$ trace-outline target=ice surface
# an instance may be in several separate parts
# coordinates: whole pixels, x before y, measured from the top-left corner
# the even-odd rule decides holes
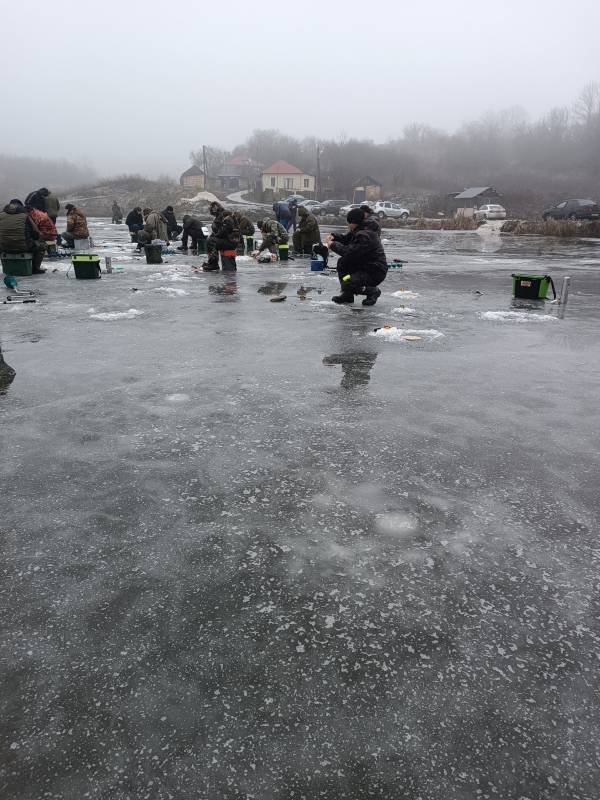
[[[485,253],[478,233],[388,231],[386,255],[406,258],[405,273],[389,272],[375,308],[334,306],[332,280],[291,266],[247,267],[236,274],[188,274],[204,258],[175,255],[163,266],[138,262],[121,275],[94,281],[67,279],[61,271],[18,282],[39,292],[40,304],[11,308],[0,304],[0,344],[13,381],[0,384],[1,576],[3,622],[0,667],[4,752],[0,778],[2,800],[157,800],[199,798],[442,800],[598,800],[600,707],[597,688],[599,625],[598,454],[600,447],[600,277],[595,265],[581,266],[599,248],[584,242],[501,238],[497,252]],[[568,306],[539,308],[563,316],[557,324],[490,323],[479,311],[511,309],[514,262],[529,272],[573,275]],[[422,342],[396,344],[370,333],[386,321],[416,327],[422,318]],[[404,286],[419,295],[417,318],[394,317],[390,311],[407,300],[390,296]],[[144,316],[96,325],[88,314],[126,312],[134,302]],[[92,219],[92,236],[127,246],[127,231],[105,225],[101,234]],[[173,287],[189,292],[177,302],[151,289]],[[287,282],[287,302],[271,306],[268,296]],[[146,277],[174,273],[191,278],[185,285]],[[320,286],[325,304],[311,304]],[[430,328],[446,336],[428,341]]]
[[[392,297],[404,299],[408,300],[417,298],[420,294],[413,291],[404,289],[401,289],[391,293]]]

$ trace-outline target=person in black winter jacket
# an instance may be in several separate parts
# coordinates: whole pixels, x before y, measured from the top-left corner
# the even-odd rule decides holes
[[[177,248],[186,252],[188,248],[188,238],[191,238],[191,245],[193,250],[196,251],[198,241],[206,238],[203,229],[202,221],[198,218],[190,215],[184,215],[183,220],[183,226],[182,245]]]
[[[129,212],[127,216],[125,221],[130,233],[136,233],[144,228],[144,220],[141,207],[138,206]]]
[[[172,205],[168,205],[161,213],[166,220],[167,224],[169,239],[172,241],[176,240],[179,235],[183,231],[183,227],[178,224],[176,218],[173,207]]]
[[[219,271],[219,251],[228,250],[236,251],[240,236],[239,228],[231,213],[226,210],[220,203],[213,201],[209,206],[209,212],[214,218],[212,225],[212,232],[207,241],[207,248],[208,260],[202,265],[203,271]]]
[[[381,236],[381,226],[378,219],[373,211],[367,204],[360,205],[360,210],[363,211],[365,223],[365,228],[374,231],[379,236]]]
[[[366,227],[363,211],[359,208],[350,210],[347,216],[349,230],[348,234],[333,234],[328,237],[328,247],[335,253],[341,256],[337,265],[337,269],[341,287],[341,294],[331,299],[338,304],[353,303],[355,294],[364,294],[363,306],[373,306],[382,292],[376,287],[385,279],[388,269],[386,256],[377,233]]]

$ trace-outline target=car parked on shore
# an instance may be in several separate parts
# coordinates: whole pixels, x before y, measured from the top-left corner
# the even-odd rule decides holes
[[[298,194],[294,194],[285,198],[283,202],[288,203],[292,201],[292,200],[296,201],[298,206],[303,205],[308,199],[303,196]]]
[[[317,213],[324,214],[340,215],[341,209],[349,204],[347,200],[343,200],[329,199],[321,202],[321,210]]]
[[[489,220],[497,220],[506,219],[507,215],[506,209],[502,206],[498,204],[484,204],[475,211],[473,216],[476,221]]]
[[[407,219],[410,215],[410,211],[399,204],[391,201],[377,201],[375,204],[367,203],[372,208],[374,212],[380,219],[393,218]]]
[[[302,206],[308,210],[311,214],[318,215],[322,213],[322,205],[319,201],[313,200],[306,200],[308,201],[298,202],[298,207]]]
[[[568,199],[554,206],[545,209],[542,213],[543,220],[558,219],[585,220],[595,220],[600,219],[600,206],[595,201],[588,199]]]

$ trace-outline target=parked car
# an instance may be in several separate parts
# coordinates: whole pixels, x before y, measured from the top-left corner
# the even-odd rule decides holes
[[[591,220],[600,219],[600,206],[595,201],[588,199],[569,199],[547,209],[542,212],[542,216],[543,220],[554,219]]]
[[[373,209],[376,215],[381,219],[388,217],[405,219],[410,216],[410,211],[399,204],[389,201],[378,201],[374,204],[369,204]]]
[[[507,214],[505,208],[498,204],[484,204],[477,209],[474,213],[474,219],[478,221],[483,220],[495,220],[506,219]]]
[[[288,203],[294,200],[296,201],[298,205],[303,205],[307,200],[308,199],[303,196],[298,194],[293,194],[284,199],[283,203],[284,202]]]
[[[309,200],[297,204],[305,207],[311,214],[317,215],[321,213],[322,205],[319,201],[313,200]]]
[[[326,214],[330,214],[337,215],[341,213],[341,209],[349,204],[347,200],[342,200],[331,199],[323,201],[322,200],[321,207],[322,210],[318,213]]]

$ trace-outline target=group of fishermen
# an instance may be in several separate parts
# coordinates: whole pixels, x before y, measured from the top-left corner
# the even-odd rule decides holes
[[[341,290],[332,300],[339,304],[353,303],[356,295],[364,295],[363,306],[374,305],[382,292],[377,287],[385,279],[388,269],[386,256],[381,243],[381,230],[379,222],[369,206],[364,205],[350,211],[347,216],[348,232],[344,234],[332,233],[322,242],[318,221],[305,207],[299,206],[297,210],[298,221],[293,234],[294,253],[298,255],[310,255],[314,253],[321,255],[326,267],[329,250],[339,255],[337,269]],[[187,252],[189,241],[195,251],[199,242],[205,240],[207,259],[201,267],[206,272],[219,271],[219,254],[224,272],[235,271],[235,253],[244,251],[244,244],[247,237],[253,240],[255,229],[251,220],[239,211],[229,212],[216,200],[209,205],[209,212],[213,218],[210,236],[205,237],[202,220],[191,215],[183,216],[183,226],[178,225],[172,206],[168,206],[161,212],[135,207],[125,219],[131,233],[136,236],[139,245],[155,240],[170,241],[182,234],[182,244],[178,249]],[[289,243],[289,233],[285,225],[276,218],[268,218],[257,221],[257,226],[262,235],[262,241],[254,252],[258,259],[264,250],[277,254],[278,246]]]
[[[333,299],[338,304],[353,303],[356,294],[366,295],[362,305],[374,305],[381,293],[377,287],[386,277],[387,261],[381,242],[381,228],[370,207],[364,205],[349,212],[347,216],[348,232],[344,234],[330,233],[323,244],[317,218],[301,205],[287,226],[277,218],[278,209],[274,208],[275,216],[258,220],[257,225],[263,239],[253,252],[259,259],[264,250],[277,254],[279,246],[289,242],[289,230],[293,225],[293,247],[296,255],[320,254],[326,265],[329,251],[339,254],[337,269],[341,290]],[[195,251],[203,240],[207,257],[201,268],[207,272],[218,271],[220,256],[223,271],[236,271],[235,253],[245,251],[244,244],[250,239],[254,248],[254,223],[240,211],[229,212],[216,200],[208,206],[212,221],[210,236],[206,237],[201,219],[192,215],[185,215],[180,226],[171,205],[159,212],[150,208],[135,207],[126,217],[126,223],[139,248],[156,240],[171,242],[182,236],[181,251],[187,252],[189,243]],[[89,231],[85,214],[73,204],[66,204],[67,230],[59,235],[55,225],[61,202],[46,187],[29,193],[24,203],[17,199],[11,200],[0,214],[0,253],[31,253],[33,275],[46,272],[41,267],[44,256],[51,245],[63,243],[73,249],[76,240],[89,240]],[[116,201],[113,205],[113,222],[122,219],[121,210]]]
[[[45,254],[60,243],[73,249],[76,240],[89,240],[89,232],[85,215],[81,210],[71,203],[66,204],[67,230],[59,234],[56,227],[56,222],[60,206],[58,198],[46,188],[43,187],[28,194],[24,202],[15,198],[8,203],[0,214],[0,252],[8,254],[29,254],[32,258],[32,274],[39,275],[46,271],[41,267]]]

